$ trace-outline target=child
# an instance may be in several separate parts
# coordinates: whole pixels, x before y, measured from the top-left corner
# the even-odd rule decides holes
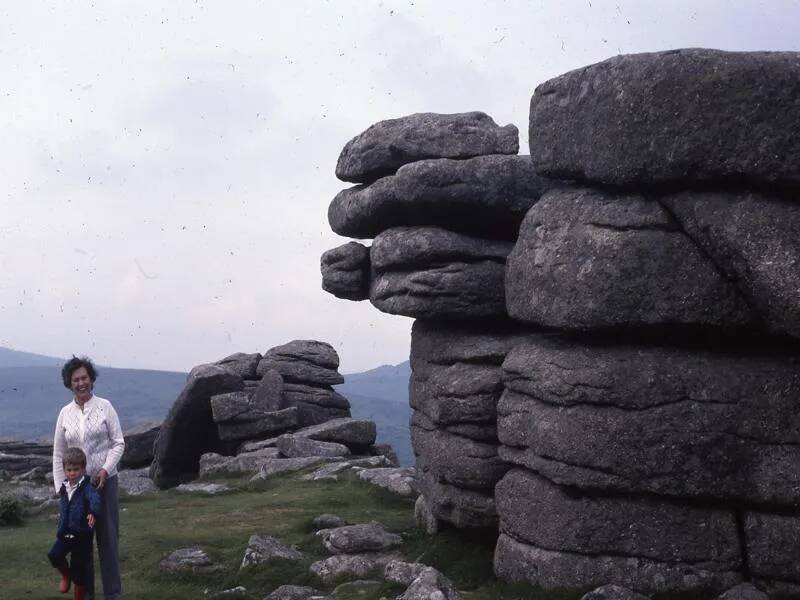
[[[48,554],[51,563],[61,574],[60,593],[68,593],[70,586],[70,579],[74,584],[73,600],[83,600],[88,580],[93,548],[92,542],[93,528],[101,510],[101,497],[92,486],[86,472],[86,456],[80,448],[73,447],[66,450],[63,455],[63,466],[67,478],[60,487],[60,512],[57,535],[57,539]],[[71,555],[71,565],[68,565],[66,558],[67,554]]]

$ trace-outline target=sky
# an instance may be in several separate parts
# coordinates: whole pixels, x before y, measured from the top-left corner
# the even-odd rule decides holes
[[[620,54],[688,47],[710,47],[731,50],[800,50],[800,1],[497,1],[375,2],[120,1],[68,2],[3,2],[0,11],[0,346],[56,356],[87,354],[104,366],[181,370],[237,352],[260,352],[293,339],[318,339],[331,343],[340,354],[342,372],[355,372],[408,360],[411,319],[380,313],[367,302],[342,301],[322,291],[318,260],[323,251],[349,241],[330,232],[326,206],[339,190],[350,185],[335,179],[335,164],[343,144],[375,122],[418,112],[485,111],[500,124],[517,124],[522,152],[527,153],[528,105],[535,86],[558,74]]]

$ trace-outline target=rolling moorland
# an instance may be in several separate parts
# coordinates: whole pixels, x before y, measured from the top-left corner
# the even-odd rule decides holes
[[[50,439],[58,409],[69,400],[69,392],[61,385],[59,371],[64,359],[0,348],[0,438],[31,440]],[[335,387],[351,401],[353,417],[370,419],[376,421],[379,442],[391,444],[396,450],[401,463],[406,466],[413,463],[409,434],[408,382],[410,370],[408,361],[395,366],[386,365],[361,373],[345,374],[345,383]],[[146,422],[161,422],[185,383],[186,373],[177,372],[116,368],[99,366],[100,375],[96,387],[96,394],[112,399],[124,429]]]

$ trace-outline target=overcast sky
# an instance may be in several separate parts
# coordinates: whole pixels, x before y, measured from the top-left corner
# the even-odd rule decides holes
[[[338,348],[344,373],[407,360],[411,319],[382,314],[369,304],[339,300],[320,290],[319,257],[322,252],[347,241],[332,234],[326,220],[328,202],[344,185],[333,173],[343,143],[376,121],[416,112],[487,111],[499,124],[513,123],[520,127],[523,152],[527,153],[527,109],[534,86],[560,73],[619,54],[696,46],[736,50],[799,50],[800,1],[673,1],[656,3],[639,1],[418,2],[61,2],[51,2],[4,2],[0,15],[0,346],[60,356],[84,352],[105,365],[180,370],[239,351],[257,352],[298,337],[326,340]]]

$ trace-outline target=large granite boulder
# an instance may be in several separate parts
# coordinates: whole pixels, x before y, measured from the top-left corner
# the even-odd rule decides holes
[[[711,260],[717,269],[733,281],[772,334],[790,336],[800,338],[800,212],[800,192],[781,196],[750,191],[692,191],[665,195],[661,200],[677,219],[686,233]]]
[[[295,383],[285,383],[283,391],[283,403],[288,406],[297,407],[298,411],[299,425],[303,427],[323,423],[333,419],[346,418],[351,417],[349,401],[330,386],[320,386]]]
[[[322,289],[339,298],[356,301],[365,300],[369,297],[370,275],[370,269],[369,248],[357,242],[349,242],[336,248],[327,251],[321,256]]]
[[[120,467],[129,469],[142,467],[148,465],[152,462],[154,453],[154,445],[161,428],[161,423],[145,422],[130,428],[125,431],[123,435],[125,442],[125,449],[122,457],[120,460]]]
[[[700,327],[732,330],[755,326],[755,316],[747,301],[732,281],[725,277],[688,236],[682,232],[677,222],[659,202],[639,194],[570,187],[548,192],[527,214],[516,245],[509,257],[505,280],[508,312],[513,318],[543,326],[569,330],[586,329],[633,328],[649,326]]]
[[[374,273],[370,289],[370,302],[384,312],[414,317],[437,318],[479,318],[505,315],[504,280],[505,260],[512,247],[510,242],[486,240],[434,227],[396,227],[383,232],[376,237],[370,250],[371,265]]]
[[[331,442],[319,441],[300,435],[285,434],[279,437],[276,444],[282,455],[288,458],[293,458],[314,456],[327,457],[342,457],[350,455],[350,451],[345,445]]]
[[[498,126],[491,117],[481,111],[453,114],[418,113],[399,118],[378,122],[348,142],[343,149],[337,162],[336,175],[341,180],[355,182],[368,182],[395,172],[403,165],[428,158],[445,158],[462,159],[491,154],[517,154],[519,149],[518,130],[514,125]]]
[[[190,372],[186,385],[172,406],[164,422],[155,443],[154,456],[150,474],[155,484],[162,489],[174,486],[197,477],[200,457],[203,453],[217,451],[221,445],[216,425],[213,420],[210,397],[223,393],[243,390],[244,385],[241,377],[221,367],[213,365],[201,365]]]
[[[771,514],[764,512],[747,511],[744,515],[744,547],[747,553],[748,568],[754,577],[776,581],[792,582],[800,588],[800,564],[797,559],[800,548],[800,520],[796,514]]]
[[[501,442],[500,457],[536,471],[559,484],[621,492],[656,493],[678,497],[705,498],[797,507],[800,500],[800,361],[799,355],[736,353],[732,347],[725,352],[638,345],[585,345],[543,336],[536,341],[520,345],[510,352],[504,364],[505,391],[498,405],[498,432]]]
[[[420,161],[402,167],[395,175],[387,176],[367,186],[357,186],[341,191],[329,205],[328,218],[333,231],[344,236],[358,238],[372,238],[387,229],[398,226],[439,226],[488,238],[513,240],[526,212],[546,190],[552,188],[554,183],[535,174],[529,157],[492,155],[463,160],[436,159]]]
[[[294,436],[305,437],[315,440],[340,444],[349,448],[353,453],[358,454],[368,449],[375,441],[377,432],[375,422],[363,419],[337,418],[323,423],[303,428],[293,432]]]
[[[530,148],[536,171],[550,177],[576,179],[616,185],[675,183],[685,185],[700,181],[725,181],[755,183],[800,183],[800,139],[795,135],[800,116],[800,52],[729,52],[705,49],[686,49],[652,53],[623,55],[561,75],[537,87],[530,104]]]
[[[339,363],[338,356],[332,346],[326,343],[313,340],[295,340],[286,344],[272,348],[265,353],[258,366],[258,373],[260,377],[268,370],[276,370],[286,382],[326,386],[343,383],[344,379],[337,371]]]
[[[688,506],[653,498],[607,497],[562,487],[524,469],[513,469],[498,483],[495,492],[501,530],[515,539],[535,547],[585,555],[642,558],[670,564],[703,565],[707,570],[726,571],[740,570],[742,563],[735,510]]]
[[[238,441],[263,438],[276,435],[297,428],[301,423],[300,411],[296,406],[274,411],[266,411],[262,413],[248,413],[254,418],[235,420],[218,423],[218,430],[221,441]]]
[[[647,593],[668,591],[691,592],[706,591],[709,595],[729,588],[741,582],[743,577],[737,572],[708,569],[702,564],[671,563],[636,557],[604,555],[589,555],[549,550],[519,542],[509,535],[501,533],[498,539],[494,557],[494,570],[497,577],[510,582],[527,582],[545,589],[560,588],[595,588],[613,580],[618,585]]]
[[[376,521],[351,525],[346,525],[331,529],[320,530],[317,534],[321,537],[323,545],[327,551],[333,554],[354,554],[366,552],[380,552],[389,550],[400,546],[403,540],[400,535],[389,532],[384,525]]]
[[[253,380],[258,378],[256,372],[259,363],[262,357],[261,353],[243,353],[239,352],[233,354],[218,361],[214,364],[237,375],[246,380]]]

